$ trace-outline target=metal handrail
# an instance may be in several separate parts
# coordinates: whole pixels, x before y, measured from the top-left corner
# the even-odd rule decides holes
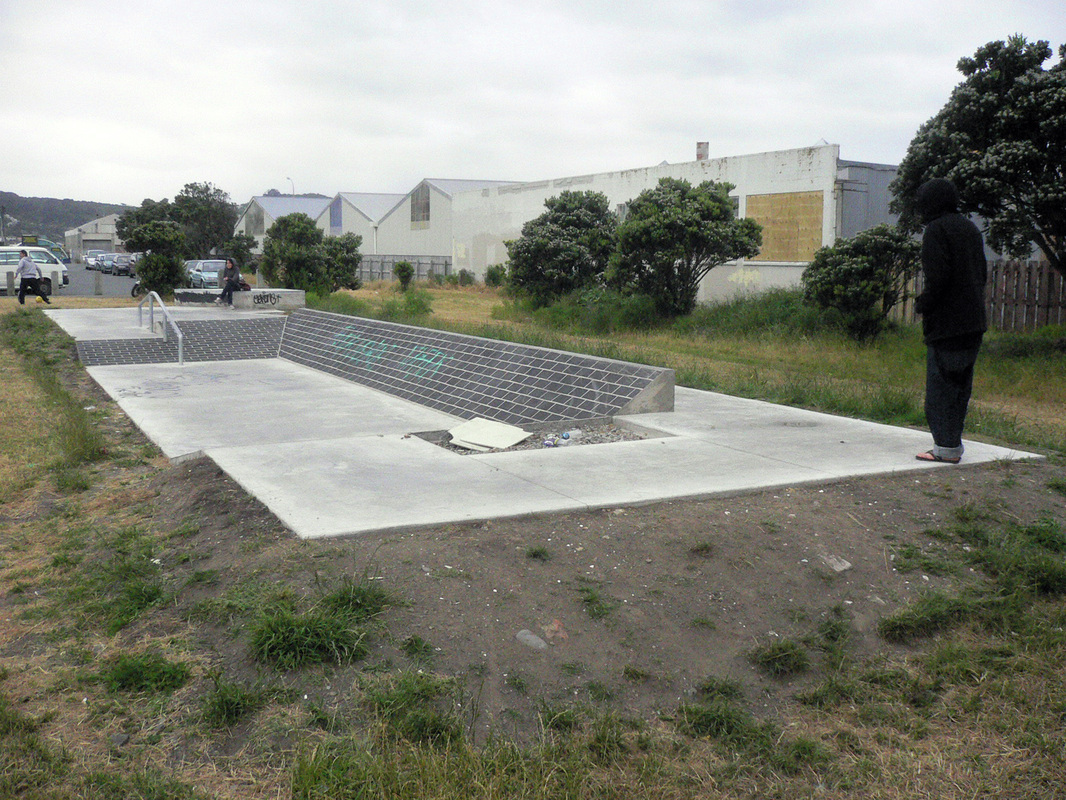
[[[149,327],[154,333],[154,309],[157,302],[164,316],[165,321],[175,332],[178,344],[178,360],[180,365],[184,364],[183,353],[183,334],[170,315],[158,294],[154,291],[150,291],[140,302],[138,306],[138,326],[143,328],[143,309],[145,302],[149,303]],[[167,325],[163,325],[163,338],[165,342],[169,340],[167,330]]]

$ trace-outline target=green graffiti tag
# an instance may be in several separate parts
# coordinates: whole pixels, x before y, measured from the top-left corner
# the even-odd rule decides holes
[[[344,333],[337,334],[332,341],[332,346],[338,353],[340,358],[366,370],[374,370],[379,367],[386,366],[401,373],[407,380],[418,380],[435,375],[445,363],[455,358],[442,350],[421,345],[417,345],[407,348],[369,338],[349,327]]]

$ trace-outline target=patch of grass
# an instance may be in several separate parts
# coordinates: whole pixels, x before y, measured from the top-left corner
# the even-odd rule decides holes
[[[810,660],[806,651],[800,644],[788,639],[782,639],[754,648],[748,655],[749,660],[772,677],[779,678],[803,672],[810,666]]]
[[[411,635],[402,642],[401,647],[402,652],[409,658],[414,661],[424,663],[429,661],[433,658],[434,652],[434,647],[418,635]]]
[[[539,705],[538,713],[543,729],[561,733],[571,733],[577,730],[582,724],[582,716],[578,710],[572,707],[557,707],[542,701]]]
[[[587,582],[578,587],[578,592],[581,597],[582,604],[587,614],[594,620],[602,620],[609,616],[619,604],[603,592],[600,586]]]
[[[823,709],[835,707],[846,702],[858,702],[863,696],[861,684],[837,675],[831,675],[823,682],[814,688],[798,693],[796,699],[801,703]]]
[[[927,553],[915,545],[907,544],[894,554],[893,561],[896,570],[905,574],[917,570],[933,575],[939,576],[956,574],[958,570],[957,564],[949,560]]]
[[[184,685],[190,677],[190,670],[187,664],[180,662],[171,662],[158,652],[149,652],[134,654],[124,653],[111,658],[97,676],[110,692],[170,693]]]
[[[551,559],[551,552],[546,546],[532,546],[526,549],[525,554],[527,559],[535,560],[545,562]]]
[[[369,707],[377,714],[392,735],[410,742],[438,746],[456,745],[464,740],[463,725],[453,710],[458,699],[459,684],[454,678],[443,678],[427,673],[406,671],[398,675],[383,676],[365,687],[364,698]]]
[[[737,681],[718,678],[714,676],[709,676],[696,687],[697,694],[703,701],[731,701],[743,699],[744,694],[741,684]]]
[[[348,663],[365,657],[369,650],[365,641],[368,632],[355,626],[346,615],[333,613],[320,606],[301,613],[282,604],[264,610],[251,629],[250,641],[252,655],[257,660],[270,662],[282,670],[298,669],[306,665],[327,662]]]
[[[107,634],[114,634],[129,624],[147,609],[163,601],[165,594],[160,561],[155,556],[155,543],[151,537],[134,527],[114,532],[100,533],[92,529],[87,533],[97,541],[82,541],[85,552],[78,556],[76,569],[70,573],[60,594],[61,600],[52,611],[56,614],[71,615],[76,619],[102,625]],[[68,541],[72,558],[79,544]]]
[[[714,620],[704,617],[695,617],[690,624],[694,627],[713,631],[717,629],[717,624]]]
[[[648,670],[632,665],[626,664],[622,670],[622,674],[625,679],[633,683],[645,683],[651,680],[652,675]]]
[[[592,680],[585,687],[589,695],[590,699],[596,702],[608,702],[614,698],[614,693],[612,689],[601,681]]]
[[[216,727],[228,727],[234,725],[248,715],[265,706],[268,701],[268,692],[260,685],[251,686],[241,683],[224,680],[220,672],[213,672],[210,676],[213,684],[203,698],[202,711],[204,720],[210,725]]]
[[[519,672],[510,672],[505,679],[505,684],[518,693],[524,695],[528,693],[530,687],[528,678],[523,674]]]
[[[962,623],[974,610],[973,600],[956,597],[951,597],[941,592],[931,592],[924,595],[914,602],[878,622],[877,629],[880,636],[888,641],[900,643],[906,643],[944,631],[952,629]]]
[[[364,578],[358,581],[346,576],[338,586],[332,589],[323,596],[320,604],[321,608],[332,614],[346,617],[357,622],[367,621],[383,613],[387,608],[397,605],[399,601],[389,592],[377,583]]]
[[[588,669],[582,662],[564,662],[559,665],[560,671],[567,675],[575,676],[583,674]]]
[[[1047,487],[1052,491],[1062,496],[1066,497],[1066,480],[1054,479],[1047,483]]]
[[[716,547],[712,541],[704,540],[694,544],[690,547],[688,552],[693,556],[701,558],[710,558],[714,556],[716,552]]]

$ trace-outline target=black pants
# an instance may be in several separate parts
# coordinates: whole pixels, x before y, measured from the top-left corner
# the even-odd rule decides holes
[[[40,278],[29,278],[25,277],[20,280],[18,296],[19,303],[23,305],[26,294],[33,294],[42,298],[46,303],[51,304],[47,295],[43,293],[40,283]]]
[[[220,296],[221,301],[226,304],[232,305],[233,294],[239,287],[239,282],[231,280],[226,280]]]
[[[934,440],[934,454],[943,457],[962,457],[962,434],[972,389],[975,362],[980,348],[980,339],[977,344],[961,349],[943,347],[932,344],[928,346],[925,406],[926,417]]]

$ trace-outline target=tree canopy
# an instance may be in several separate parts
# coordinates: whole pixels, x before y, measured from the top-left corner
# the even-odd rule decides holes
[[[231,242],[238,215],[236,207],[227,193],[209,183],[187,183],[171,203],[167,198],[160,201],[145,199],[139,207],[126,212],[117,220],[116,229],[119,237],[133,250],[141,249],[129,243],[136,240],[135,232],[138,227],[153,222],[172,222],[180,226],[184,235],[184,256],[191,258],[201,258],[224,251]]]
[[[523,225],[520,239],[507,242],[510,265],[510,280],[513,286],[524,292],[538,305],[545,305],[571,292],[594,285],[601,280],[613,249],[617,218],[609,209],[609,200],[603,193],[566,191],[545,201],[546,212]]]
[[[660,313],[670,317],[689,314],[695,306],[700,282],[711,269],[728,261],[757,255],[762,242],[761,227],[752,219],[737,219],[729,192],[734,188],[732,184],[706,181],[695,186],[684,180],[663,177],[654,188],[643,191],[629,205],[628,213],[616,232],[618,243],[607,274],[608,282],[624,292],[647,294],[654,299]]]
[[[327,294],[339,288],[358,288],[359,281],[355,271],[362,259],[358,249],[363,239],[359,236],[350,233],[340,237],[327,237],[307,214],[295,213],[278,218],[266,233],[260,270],[269,283]]]
[[[1066,45],[1059,48],[1059,62],[1045,70],[1043,65],[1053,54],[1048,41],[1029,42],[1021,35],[989,43],[957,63],[964,80],[956,86],[945,106],[920,128],[908,149],[891,189],[896,196],[892,209],[901,215],[901,225],[913,231],[919,224],[914,200],[917,188],[928,179],[939,177],[951,179],[959,190],[965,212],[978,214],[988,222],[988,243],[1003,254],[1026,257],[1035,243],[1057,271],[1066,275],[1066,51]]]

